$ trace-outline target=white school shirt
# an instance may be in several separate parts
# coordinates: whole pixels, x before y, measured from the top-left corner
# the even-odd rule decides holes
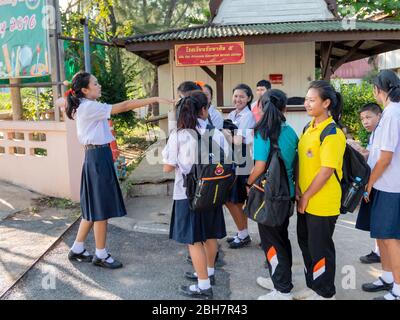
[[[371,136],[369,148],[370,152],[368,160],[369,166],[373,169],[380,157],[381,151],[386,151],[393,152],[393,157],[391,162],[383,174],[376,182],[373,187],[378,190],[391,193],[400,193],[400,103],[395,103],[391,102],[384,110],[380,121],[377,127]]]
[[[219,130],[223,129],[223,124],[224,120],[221,114],[216,108],[215,106],[211,105],[208,110],[212,123],[215,128]],[[208,123],[208,120],[207,121]]]
[[[176,130],[172,131],[169,137],[168,142],[162,153],[163,163],[170,165],[175,167],[175,180],[174,185],[173,200],[182,200],[187,199],[186,192],[186,187],[183,186],[184,180],[183,176],[189,173],[192,167],[196,162],[198,143],[197,139],[187,130],[183,129],[178,131]],[[214,130],[213,139],[218,145],[224,149],[225,154],[229,154],[229,145],[222,133],[218,130]],[[206,131],[207,121],[198,118],[199,125],[198,127],[198,131],[202,136]]]
[[[246,106],[243,110],[238,113],[237,110],[232,111],[228,116],[228,119],[232,120],[233,123],[238,127],[237,134],[239,136],[241,136],[245,139],[243,140],[245,144],[250,144],[252,143],[254,138],[253,131],[252,129],[256,126],[256,122],[254,117],[250,109]]]
[[[90,144],[97,145],[107,144],[115,140],[114,136],[112,135],[108,121],[111,116],[112,105],[98,102],[93,100],[81,99],[81,102],[75,114],[77,129],[77,133],[79,142],[84,145]]]

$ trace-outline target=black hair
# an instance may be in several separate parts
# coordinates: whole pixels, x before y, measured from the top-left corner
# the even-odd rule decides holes
[[[251,104],[254,98],[254,97],[253,93],[251,89],[248,85],[244,84],[239,84],[234,88],[232,92],[234,93],[236,90],[240,90],[244,91],[249,98],[250,98],[247,104],[248,107],[251,111]]]
[[[198,124],[198,118],[200,113],[202,109],[208,107],[208,100],[206,95],[200,90],[196,90],[191,92],[190,92],[188,96],[183,99],[177,125],[178,130],[186,129],[190,129],[195,130]]]
[[[372,81],[372,82],[378,89],[383,91],[387,93],[389,98],[391,102],[400,102],[400,80],[398,76],[394,71],[387,69],[388,70],[383,70],[379,72],[379,73]]]
[[[333,86],[327,81],[323,80],[317,80],[319,81],[314,81],[310,83],[309,89],[316,89],[319,93],[320,97],[323,101],[330,100],[330,104],[328,108],[329,111],[337,125],[341,128],[344,126],[341,123],[342,114],[343,110],[343,99],[341,94],[335,90]]]
[[[268,138],[275,143],[277,143],[281,132],[282,123],[286,122],[286,117],[285,119],[284,113],[287,103],[287,95],[283,91],[276,89],[272,89],[267,92],[262,96],[261,100],[261,104],[263,112],[264,113],[262,118],[256,126],[255,129],[255,134],[259,133],[264,140],[267,140]]]
[[[81,89],[88,88],[90,81],[91,74],[83,71],[80,71],[73,76],[71,87],[71,91],[68,92],[67,98],[67,102],[66,113],[68,118],[73,120],[76,112],[80,104],[80,99],[85,98],[85,96]]]
[[[271,83],[270,81],[266,80],[261,80],[257,83],[256,87],[264,87],[268,90],[270,90],[272,88]]]
[[[186,82],[182,82],[178,87],[177,90],[186,96],[187,95],[192,91],[198,90],[202,90],[202,88],[194,82],[192,81],[184,81]]]
[[[372,112],[377,115],[382,114],[382,110],[380,106],[378,104],[374,103],[367,103],[360,108],[359,113],[360,115],[363,112],[368,111]]]
[[[212,100],[213,96],[213,90],[211,86],[207,84],[206,85],[205,83],[204,88],[207,88],[210,93],[211,97]]]

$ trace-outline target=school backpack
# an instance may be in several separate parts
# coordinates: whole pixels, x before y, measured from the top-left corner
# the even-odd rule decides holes
[[[340,185],[342,190],[341,206],[340,210],[341,214],[345,214],[348,212],[354,212],[361,200],[365,191],[365,187],[368,183],[371,172],[371,169],[365,159],[361,154],[348,144],[346,143],[342,169],[343,175],[342,179],[340,180],[336,170],[334,172],[336,179]],[[320,146],[326,137],[332,134],[335,134],[337,129],[341,130],[336,123],[332,122],[320,133]],[[303,135],[310,126],[309,122],[303,130]]]
[[[293,214],[294,208],[294,203],[291,198],[289,180],[281,151],[277,143],[271,143],[270,153],[267,162],[267,167],[266,172],[259,177],[251,187],[247,199],[244,210],[248,217],[258,223],[272,227],[281,226],[285,221],[289,217]]]
[[[184,185],[186,188],[186,193],[189,203],[190,209],[197,212],[211,210],[223,205],[227,201],[231,189],[235,180],[235,172],[232,164],[229,160],[230,155],[226,155],[223,148],[216,144],[213,140],[214,129],[211,129],[207,144],[206,138],[197,133],[198,149],[198,162],[192,166],[190,173],[184,176]],[[213,150],[218,150],[221,155],[218,160],[213,153]],[[207,160],[206,163],[202,163],[202,159]],[[208,147],[207,154],[203,154]]]

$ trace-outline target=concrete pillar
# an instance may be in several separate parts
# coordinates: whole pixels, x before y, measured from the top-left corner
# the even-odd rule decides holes
[[[22,118],[22,102],[20,88],[18,87],[11,86],[10,90],[11,96],[12,108],[12,112],[13,120],[21,120]],[[16,78],[11,78],[10,80],[10,84],[13,85],[17,85],[21,83],[21,80]]]

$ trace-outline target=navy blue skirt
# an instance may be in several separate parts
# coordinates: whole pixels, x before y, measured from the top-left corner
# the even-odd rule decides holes
[[[356,224],[356,228],[360,230],[366,231],[370,231],[371,225],[371,209],[374,196],[377,190],[373,189],[372,190],[369,198],[370,200],[367,204],[362,198],[361,204],[357,218]]]
[[[82,173],[80,195],[80,202],[82,213],[82,218],[88,221],[101,221],[116,217],[121,217],[126,215],[126,211],[121,191],[114,167],[111,149],[108,147],[99,148],[86,150]]]
[[[226,237],[226,230],[222,206],[214,211],[204,212],[201,213],[190,211],[188,199],[183,200],[175,200],[173,204],[169,238],[183,244],[193,244],[197,242],[204,242],[210,239],[221,239]]]
[[[380,239],[396,239],[400,240],[400,193],[391,193],[375,190],[373,200],[371,204],[371,238]]]

